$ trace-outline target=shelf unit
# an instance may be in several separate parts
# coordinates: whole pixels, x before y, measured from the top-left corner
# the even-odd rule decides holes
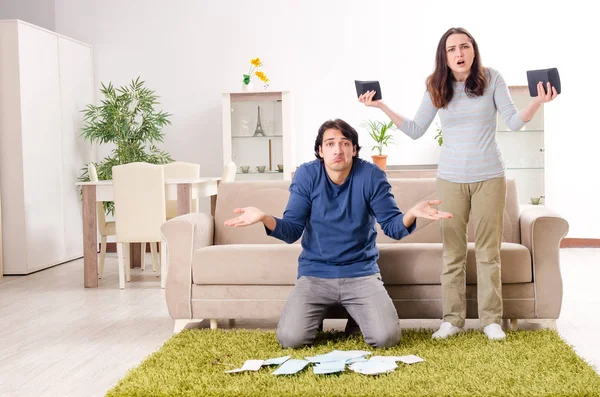
[[[280,179],[291,180],[292,172],[296,168],[295,151],[293,147],[295,140],[292,118],[292,98],[289,91],[266,91],[262,92],[236,92],[224,93],[222,97],[223,109],[223,163],[234,161],[237,167],[236,180],[275,180]],[[249,167],[249,172],[243,172],[241,167]],[[265,172],[259,172],[257,167],[264,167]]]

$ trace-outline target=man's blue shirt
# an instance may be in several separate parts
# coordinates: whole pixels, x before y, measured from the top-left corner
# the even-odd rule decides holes
[[[382,229],[387,236],[398,240],[410,234],[416,227],[416,220],[408,229],[404,226],[402,213],[397,206],[385,173],[375,165],[355,157],[351,171],[344,183],[336,186],[328,176],[324,165],[319,159],[301,165],[296,172],[290,187],[290,197],[282,219],[276,218],[276,228],[271,232],[267,229],[269,235],[291,244],[302,236],[301,244],[303,249],[299,257],[298,276],[310,276],[324,278],[347,278],[367,276],[379,272],[377,263],[379,255],[376,245],[377,230],[376,221],[380,224]]]

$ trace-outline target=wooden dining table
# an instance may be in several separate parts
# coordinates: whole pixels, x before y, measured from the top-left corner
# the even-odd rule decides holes
[[[84,265],[84,288],[98,288],[98,247],[97,230],[96,203],[101,202],[114,201],[114,192],[112,180],[91,182],[82,182],[75,184],[81,187],[82,191],[83,247],[84,255],[83,259]],[[211,214],[214,215],[217,191],[220,177],[202,177],[198,178],[165,179],[166,200],[177,200],[177,207],[178,215],[190,213],[192,200],[203,197],[211,197]]]

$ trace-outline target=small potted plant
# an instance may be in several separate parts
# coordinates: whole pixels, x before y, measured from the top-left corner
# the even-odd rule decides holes
[[[372,156],[373,162],[383,170],[386,170],[387,156],[383,154],[383,146],[387,147],[388,144],[393,142],[393,136],[390,132],[396,129],[392,121],[386,123],[375,120],[368,120],[366,124],[371,138],[376,142],[376,145],[372,146],[372,150],[376,150],[378,154]]]

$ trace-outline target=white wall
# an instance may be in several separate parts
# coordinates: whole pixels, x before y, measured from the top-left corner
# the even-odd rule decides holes
[[[564,94],[546,108],[546,204],[565,216],[571,224],[570,237],[600,238],[600,213],[592,210],[598,183],[597,149],[600,145],[600,136],[595,120],[596,105],[592,98],[594,69],[598,62],[596,22],[590,6],[581,1],[570,1],[553,12],[546,1],[505,1],[484,8],[480,1],[446,2],[407,2],[347,0],[332,1],[226,0],[213,1],[183,0],[172,2],[157,0],[104,0],[100,1],[56,0],[56,31],[93,45],[97,88],[100,81],[121,85],[139,75],[161,96],[162,108],[172,114],[173,125],[166,128],[165,148],[178,160],[200,162],[202,175],[216,175],[221,173],[221,92],[238,89],[250,58],[260,56],[264,63],[264,70],[272,81],[271,88],[293,90],[298,162],[311,160],[314,138],[319,125],[326,119],[340,117],[357,127],[366,118],[384,118],[376,109],[368,109],[357,103],[353,79],[380,79],[385,100],[395,109],[412,118],[422,96],[425,78],[432,70],[435,50],[440,36],[451,26],[465,26],[478,40],[484,64],[500,70],[509,85],[527,84],[525,70],[557,66],[561,72]],[[421,140],[413,141],[399,133],[396,145],[388,149],[390,164],[418,164],[437,163],[439,152],[432,129]],[[365,147],[361,157],[368,157],[371,151]],[[369,146],[365,131],[361,143]]]
[[[55,30],[55,0],[0,0],[0,19],[19,19],[53,31]]]

